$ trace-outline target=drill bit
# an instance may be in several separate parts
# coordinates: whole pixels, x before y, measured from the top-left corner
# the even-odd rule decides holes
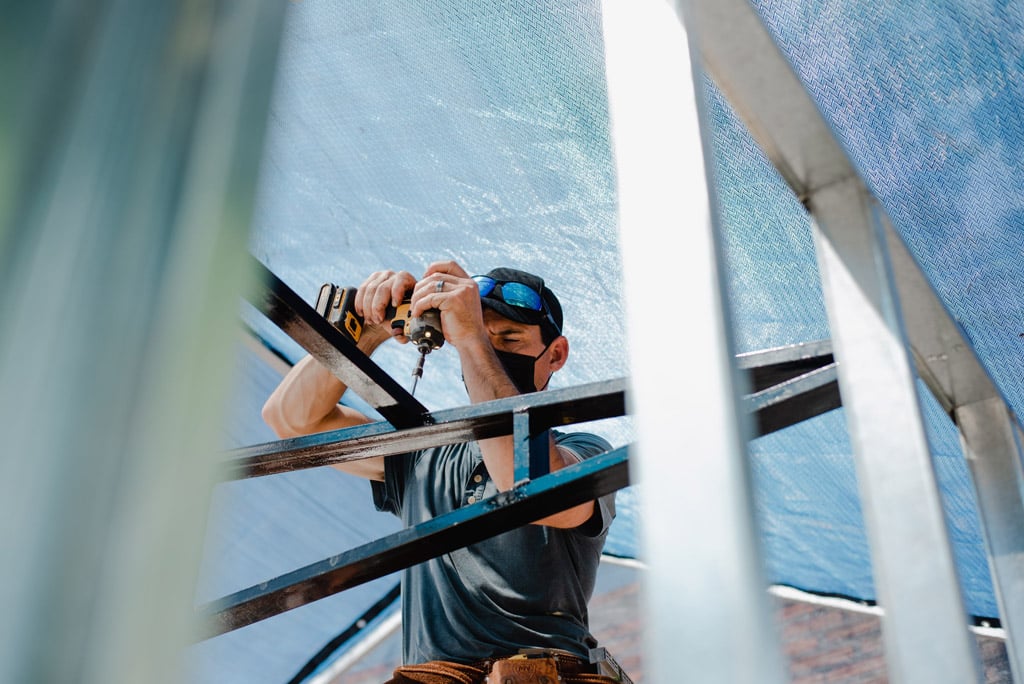
[[[440,312],[436,309],[431,309],[424,312],[421,316],[410,319],[407,335],[416,346],[420,353],[420,357],[412,374],[414,378],[411,394],[414,394],[418,381],[422,377],[425,358],[428,353],[441,347],[444,343],[444,336],[441,329]]]
[[[418,381],[423,375],[424,362],[429,349],[430,348],[421,348],[421,353],[415,368],[412,373],[413,378],[414,378],[410,394],[414,396]]]

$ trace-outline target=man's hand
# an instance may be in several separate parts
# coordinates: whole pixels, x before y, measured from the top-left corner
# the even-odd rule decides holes
[[[431,264],[413,291],[410,314],[415,317],[430,309],[439,309],[445,339],[462,352],[470,344],[486,344],[488,339],[482,317],[482,311],[478,286],[458,263],[450,260]]]
[[[293,367],[265,403],[262,414],[265,421],[282,439],[342,428],[369,422],[369,418],[353,408],[339,405],[339,401],[348,387],[313,358],[307,356]],[[365,321],[357,346],[368,356],[392,335],[402,342],[407,342],[401,329],[392,329],[385,316],[388,305],[399,305],[415,285],[415,280],[408,272],[380,271],[371,275],[358,287],[354,304],[356,311]],[[335,465],[340,470],[375,480],[383,480],[384,474],[383,456]]]
[[[409,272],[385,270],[372,273],[357,289],[354,303],[356,311],[364,320],[364,336],[368,332],[376,343],[373,349],[392,335],[401,343],[409,342],[402,328],[391,328],[385,312],[389,306],[397,307],[401,304],[416,285],[416,280]],[[363,349],[369,354],[372,350]]]

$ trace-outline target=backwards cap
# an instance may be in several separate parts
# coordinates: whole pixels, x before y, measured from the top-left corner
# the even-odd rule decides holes
[[[563,325],[563,315],[561,305],[554,293],[546,287],[542,278],[533,274],[513,268],[501,267],[490,270],[486,275],[499,283],[512,282],[520,283],[540,293],[547,311],[535,311],[521,307],[511,305],[501,300],[495,291],[480,299],[483,305],[512,320],[531,325],[538,325],[552,333],[552,338],[560,335]],[[552,319],[557,329],[552,327]],[[550,320],[546,312],[550,312]]]

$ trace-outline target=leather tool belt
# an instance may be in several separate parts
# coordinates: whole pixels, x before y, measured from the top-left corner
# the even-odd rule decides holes
[[[495,661],[492,665],[485,684],[558,684],[560,680],[557,661],[554,657],[544,656],[528,657],[524,655],[519,655]]]
[[[597,673],[596,667],[582,658],[566,652],[538,649],[527,649],[516,655],[492,661],[489,665],[489,671],[484,684],[600,684],[615,681]]]
[[[503,658],[489,659],[470,664],[463,664],[446,661],[436,661],[399,667],[395,670],[393,678],[385,684],[628,684],[632,684],[623,676],[610,676],[598,666],[570,653],[556,650],[527,649],[516,655]]]

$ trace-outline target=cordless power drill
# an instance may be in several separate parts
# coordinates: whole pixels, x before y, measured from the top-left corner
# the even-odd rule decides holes
[[[414,393],[418,379],[422,377],[424,362],[427,354],[443,345],[445,340],[441,327],[440,312],[436,309],[429,309],[418,317],[411,317],[410,312],[410,303],[408,299],[396,307],[388,306],[385,316],[391,321],[391,329],[402,329],[405,336],[416,346],[420,356],[412,374],[414,378],[412,393]],[[353,342],[358,343],[361,336],[364,324],[363,318],[357,314],[354,305],[357,289],[353,287],[341,287],[327,282],[321,286],[315,310],[336,328],[349,337]]]

